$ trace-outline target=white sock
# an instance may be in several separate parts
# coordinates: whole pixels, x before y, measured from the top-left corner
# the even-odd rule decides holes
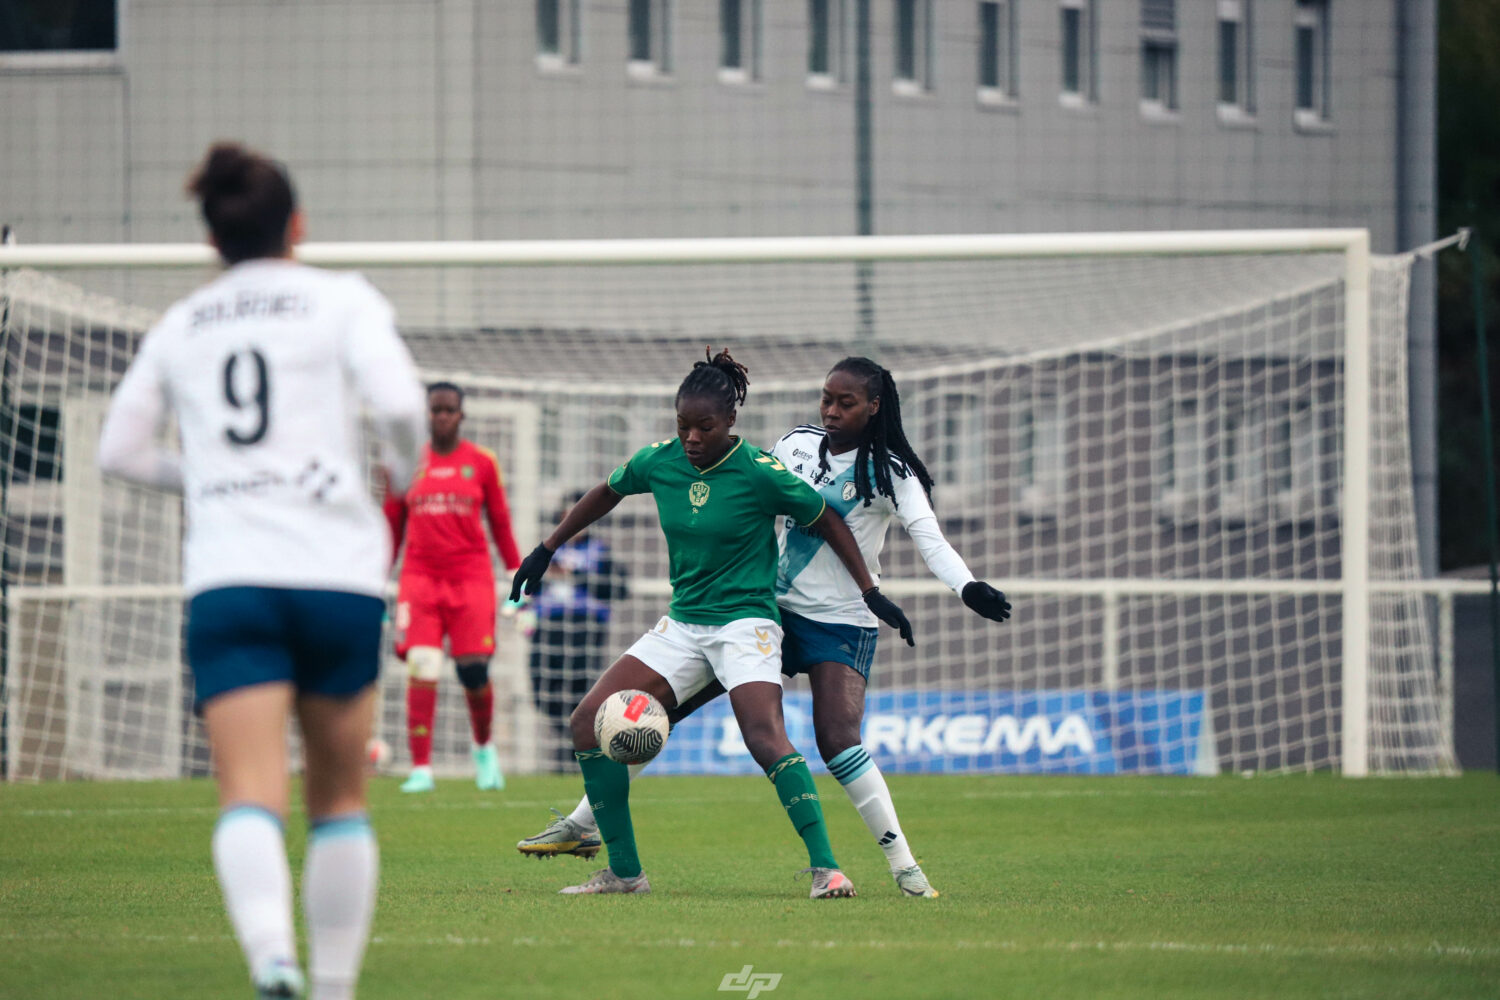
[[[378,875],[378,848],[366,814],[358,813],[326,818],[312,825],[303,874],[303,902],[309,933],[310,1000],[348,1000],[352,997],[367,943],[375,904]]]
[[[592,810],[586,794],[579,802],[568,818],[578,825],[584,833],[597,833],[597,827]],[[647,764],[627,765],[630,780],[634,781],[645,768]]]
[[[291,881],[281,823],[275,815],[258,805],[232,806],[221,813],[212,836],[212,856],[228,913],[253,978],[271,961],[297,962],[292,915]]]
[[[829,771],[841,784],[885,854],[893,872],[916,864],[900,826],[886,782],[878,768],[860,744],[847,749],[828,762]]]

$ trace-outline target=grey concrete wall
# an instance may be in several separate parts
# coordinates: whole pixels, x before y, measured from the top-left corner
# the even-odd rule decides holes
[[[625,0],[584,0],[580,65],[557,73],[537,68],[533,4],[519,0],[372,0],[289,4],[275,0],[128,0],[118,66],[103,70],[0,70],[0,214],[27,242],[193,239],[197,220],[179,192],[186,169],[214,137],[239,137],[288,161],[301,187],[317,239],[734,235],[853,232],[853,96],[849,86],[826,92],[807,87],[805,5],[767,0],[761,81],[738,86],[719,82],[717,4],[699,0],[674,2],[673,72],[667,81],[639,82],[627,77]],[[1013,107],[990,109],[976,101],[977,17],[969,0],[935,0],[934,89],[919,97],[892,93],[892,3],[872,0],[876,232],[920,232],[1357,225],[1371,227],[1377,249],[1392,249],[1396,235],[1397,26],[1391,2],[1333,3],[1332,128],[1311,134],[1293,128],[1292,0],[1259,0],[1253,5],[1257,115],[1252,127],[1227,127],[1215,117],[1215,7],[1207,1],[1178,3],[1181,112],[1168,124],[1145,119],[1139,109],[1139,7],[1123,0],[1100,2],[1100,101],[1085,110],[1060,106],[1059,8],[1055,0],[1019,0],[1019,98]]]

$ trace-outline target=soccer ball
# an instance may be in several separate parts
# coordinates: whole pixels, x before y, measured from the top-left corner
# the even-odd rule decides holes
[[[654,696],[640,690],[623,690],[610,695],[599,708],[594,721],[594,733],[603,752],[612,759],[623,764],[643,764],[654,758],[661,749],[668,735],[669,725],[666,710]]]
[[[387,742],[378,737],[372,737],[367,743],[366,751],[369,768],[373,771],[381,771],[389,764],[392,754],[391,748]]]

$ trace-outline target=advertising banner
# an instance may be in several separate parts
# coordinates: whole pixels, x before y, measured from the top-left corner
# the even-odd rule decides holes
[[[1177,690],[1120,692],[1077,690],[997,691],[921,691],[896,689],[875,691],[868,696],[862,744],[885,773],[1134,774],[1217,773],[1215,749],[1202,692]],[[678,725],[647,773],[715,775],[761,773],[746,749],[727,697],[722,697]],[[783,704],[788,736],[815,772],[826,774],[814,738],[810,694],[788,691]]]

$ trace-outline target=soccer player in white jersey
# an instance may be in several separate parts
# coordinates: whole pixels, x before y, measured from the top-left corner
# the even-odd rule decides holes
[[[352,998],[374,908],[378,859],[365,801],[365,749],[372,721],[391,538],[366,484],[359,417],[364,410],[381,440],[388,477],[399,489],[409,482],[424,433],[424,394],[410,355],[396,332],[392,307],[363,277],[314,270],[290,259],[305,227],[289,179],[277,164],[234,143],[213,145],[189,183],[227,270],[171,308],[147,335],[112,399],[97,450],[105,473],[183,494],[185,500],[184,585],[188,600],[187,652],[217,771],[220,811],[211,852],[228,911],[259,997],[300,997],[306,988],[296,955],[289,869],[282,830],[290,796],[285,725],[295,711],[304,751],[304,795],[310,830],[302,879],[313,1000]],[[169,416],[176,419],[180,453],[158,443]]]
[[[930,502],[931,476],[903,433],[897,388],[889,371],[867,358],[851,357],[837,363],[826,378],[820,405],[822,426],[803,425],[786,434],[770,453],[820,493],[828,505],[842,515],[858,544],[872,577],[878,581],[879,559],[891,519],[898,519],[913,538],[932,572],[959,595],[970,609],[993,621],[1006,621],[1011,609],[1003,594],[975,578],[941,532]],[[898,820],[888,786],[860,739],[867,683],[877,638],[876,624],[849,575],[818,534],[788,518],[784,521],[776,590],[783,623],[783,672],[808,674],[813,698],[814,726],[820,752],[832,775],[840,782],[886,855],[897,886],[908,896],[937,896],[914,857]],[[547,830],[518,844],[523,853],[589,853],[597,850],[596,826],[586,798],[569,817],[560,817]],[[712,687],[669,712],[674,723],[719,693]]]

